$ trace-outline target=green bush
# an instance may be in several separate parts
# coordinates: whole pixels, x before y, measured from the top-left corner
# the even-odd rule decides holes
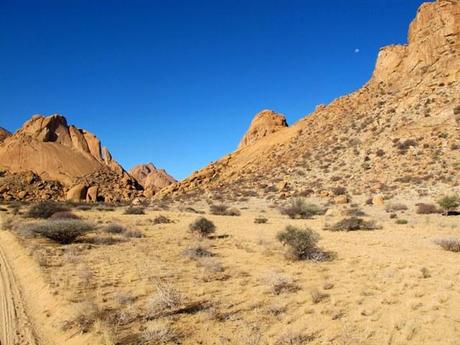
[[[32,205],[29,209],[26,215],[27,217],[34,218],[41,218],[46,219],[52,216],[53,214],[59,212],[68,211],[70,210],[66,207],[56,202],[52,201],[43,201]]]
[[[289,225],[283,230],[285,231],[280,231],[277,235],[277,240],[281,242],[283,245],[288,247],[287,257],[295,260],[310,259],[314,258],[317,253],[321,251],[317,248],[317,243],[320,238],[319,234],[312,230],[308,228],[302,229]]]
[[[28,230],[34,233],[36,233],[49,239],[61,244],[68,244],[72,243],[80,236],[93,229],[92,225],[86,222],[80,220],[64,219],[58,219],[60,220],[47,221],[39,222],[41,223],[31,224],[28,228]]]
[[[324,214],[324,210],[316,205],[308,203],[302,198],[293,198],[288,206],[281,209],[281,213],[287,215],[292,219],[307,219],[312,217],[312,216]]]
[[[216,228],[213,222],[203,217],[198,217],[194,222],[189,225],[189,229],[194,233],[196,233],[202,237],[207,237],[211,234],[215,232]]]
[[[441,208],[444,212],[444,214],[448,214],[448,212],[455,210],[460,204],[460,198],[456,195],[451,195],[449,196],[445,196],[438,200],[438,203]]]

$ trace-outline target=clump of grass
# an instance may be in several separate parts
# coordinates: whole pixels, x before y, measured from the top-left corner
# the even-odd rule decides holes
[[[394,223],[401,225],[403,225],[408,224],[408,220],[404,219],[399,219]]]
[[[52,201],[43,201],[32,205],[27,212],[26,216],[30,218],[40,218],[45,219],[50,218],[54,214],[58,212],[68,211],[68,208],[56,202]]]
[[[181,334],[170,326],[166,321],[154,320],[148,322],[145,328],[142,332],[140,336],[141,344],[148,345],[152,345],[156,344],[160,345],[165,344],[173,344],[179,343],[180,337],[181,339]]]
[[[125,237],[130,238],[140,238],[144,237],[144,235],[141,231],[135,230],[129,230],[124,233]]]
[[[86,222],[80,220],[64,219],[59,219],[61,220],[45,221],[39,223],[31,224],[28,228],[29,231],[39,234],[55,242],[62,244],[68,244],[72,243],[79,237],[83,235],[94,228],[92,225]]]
[[[442,239],[438,239],[434,241],[434,243],[440,246],[445,250],[453,252],[460,252],[460,238],[444,238]]]
[[[325,293],[323,293],[317,289],[313,289],[310,291],[310,295],[313,303],[316,304],[320,303],[320,302],[329,297],[329,295]]]
[[[440,213],[439,209],[434,204],[420,203],[417,205],[416,213],[419,214],[433,214]]]
[[[112,224],[108,224],[104,229],[105,232],[112,234],[121,234],[127,232],[128,230],[126,227],[120,224],[116,223],[110,223]]]
[[[80,219],[80,217],[69,211],[60,211],[55,213],[54,213],[48,218],[51,219]]]
[[[281,213],[287,215],[292,219],[307,219],[312,217],[318,215],[324,214],[324,210],[314,204],[307,203],[304,198],[295,198],[290,201],[289,205],[281,209]]]
[[[438,204],[444,212],[444,215],[447,215],[450,211],[454,211],[459,205],[460,207],[460,199],[458,195],[449,195],[442,197],[439,201],[438,199]]]
[[[257,217],[254,219],[254,223],[257,224],[264,224],[268,222],[268,219],[264,217]]]
[[[296,284],[292,278],[286,275],[273,272],[272,271],[265,279],[271,293],[278,295],[284,292],[294,292],[299,290],[299,286]]]
[[[165,283],[158,280],[154,282],[156,290],[156,293],[149,299],[147,309],[150,316],[158,315],[165,311],[169,311],[175,309],[179,307],[183,304],[183,298],[180,292],[171,284]]]
[[[195,233],[202,237],[207,237],[211,234],[215,232],[216,228],[216,227],[213,222],[209,220],[204,217],[199,217],[193,222],[189,225],[189,228],[192,233]]]
[[[407,205],[400,203],[391,203],[393,204],[389,204],[386,206],[385,207],[386,212],[390,213],[400,211],[404,211],[408,209]]]
[[[295,332],[293,331],[287,331],[279,336],[276,340],[274,344],[275,345],[301,345],[306,344],[314,340],[314,335]]]
[[[320,238],[319,234],[309,228],[301,229],[294,226],[288,225],[284,231],[280,231],[277,235],[277,238],[283,245],[288,247],[286,257],[293,260],[305,260],[305,259],[322,261],[325,260],[327,255],[318,248],[317,244]]]
[[[326,226],[324,230],[337,231],[347,231],[368,230],[375,230],[381,228],[373,221],[367,221],[361,218],[355,217],[351,217],[349,218],[345,218],[341,220],[335,224]]]
[[[167,224],[172,223],[172,220],[167,217],[163,215],[158,215],[160,216],[155,217],[153,221],[153,224]]]
[[[195,260],[196,260],[203,257],[209,257],[214,256],[214,253],[213,253],[203,246],[199,244],[198,245],[190,247],[183,251],[183,255],[187,257],[189,257]]]
[[[227,205],[223,204],[214,204],[210,205],[210,210],[211,214],[216,215],[235,216],[239,216],[242,214],[241,213],[238,209],[234,208],[229,208]]]
[[[140,207],[130,206],[126,208],[124,214],[129,215],[141,215],[145,214],[145,209],[144,207]]]

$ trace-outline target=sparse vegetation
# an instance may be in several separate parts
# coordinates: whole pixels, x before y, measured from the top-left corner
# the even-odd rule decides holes
[[[215,232],[216,228],[213,222],[209,220],[204,217],[199,217],[192,223],[189,226],[190,231],[199,235],[202,237],[207,237],[211,234]]]
[[[400,203],[393,203],[385,206],[385,208],[386,212],[392,213],[390,212],[404,211],[408,209],[407,205]]]
[[[154,218],[156,219],[153,220],[153,224],[167,224],[172,223],[172,220],[167,217],[163,215],[160,215]]]
[[[320,238],[319,234],[309,228],[301,229],[294,226],[288,225],[285,230],[278,233],[277,238],[283,245],[289,247],[286,256],[291,259],[298,260],[309,259],[318,260],[324,255],[317,246],[317,244]]]
[[[442,239],[438,239],[434,241],[437,245],[441,246],[444,250],[455,252],[460,252],[460,238],[444,238]]]
[[[214,204],[210,205],[210,210],[211,214],[215,215],[234,216],[239,216],[242,214],[241,213],[238,209],[234,208],[229,208],[227,205],[223,204]]]
[[[375,230],[381,228],[373,221],[367,221],[361,218],[355,217],[346,218],[341,220],[335,224],[331,226],[326,226],[324,230],[337,231],[346,231],[369,230]]]
[[[438,204],[444,212],[443,211],[444,215],[446,215],[450,212],[455,210],[460,204],[460,199],[458,195],[447,195],[438,200]]]
[[[288,276],[274,272],[271,272],[265,279],[266,284],[269,286],[269,289],[273,294],[278,295],[284,292],[293,292],[299,290],[299,286],[295,283],[293,279]]]
[[[281,209],[281,213],[287,215],[292,219],[307,219],[312,217],[318,215],[324,214],[324,210],[314,204],[307,203],[305,199],[301,198],[295,198],[291,200],[289,205]]]
[[[257,217],[254,219],[254,223],[257,224],[264,224],[268,222],[268,219],[264,217]]]
[[[194,246],[190,247],[185,250],[184,249],[183,255],[191,258],[196,260],[203,257],[210,257],[215,255],[206,248],[200,244]]]
[[[408,220],[404,219],[399,219],[394,223],[401,225],[408,224]]]
[[[43,201],[32,205],[27,212],[26,216],[30,218],[41,218],[45,219],[50,218],[54,214],[58,212],[68,211],[68,208],[56,202],[52,201]]]
[[[112,224],[108,224],[104,229],[105,232],[112,234],[121,234],[127,232],[128,230],[126,227],[120,224],[116,223],[110,223]]]
[[[418,203],[417,206],[416,213],[419,214],[435,214],[440,212],[436,205],[432,204],[422,203]]]
[[[29,230],[31,232],[39,234],[49,239],[61,244],[69,244],[75,241],[79,237],[83,235],[94,228],[92,225],[86,222],[79,220],[63,219],[59,219],[61,220],[45,221],[29,225]]]
[[[145,209],[144,207],[136,206],[138,207],[132,206],[130,206],[126,208],[124,214],[129,215],[141,215],[145,214]]]
[[[48,218],[53,219],[80,219],[80,217],[69,211],[60,211],[55,213],[54,213]]]

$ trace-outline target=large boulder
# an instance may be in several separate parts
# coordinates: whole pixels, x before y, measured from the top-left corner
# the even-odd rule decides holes
[[[78,184],[69,189],[66,195],[66,200],[69,201],[79,202],[85,200],[86,200],[86,195],[88,187],[84,184]]]

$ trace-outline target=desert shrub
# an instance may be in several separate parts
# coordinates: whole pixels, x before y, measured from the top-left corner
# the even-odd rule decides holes
[[[438,199],[438,204],[444,212],[444,214],[448,214],[448,212],[455,210],[460,204],[460,198],[456,195],[450,195],[442,197],[439,201]]]
[[[127,232],[128,230],[126,227],[120,224],[114,223],[110,223],[112,224],[108,224],[104,229],[105,232],[113,234],[119,234]]]
[[[141,340],[140,344],[150,345],[156,344],[160,345],[165,344],[175,344],[179,343],[182,336],[180,333],[170,326],[167,322],[159,320],[154,320],[147,323],[145,327],[140,336]]]
[[[368,230],[374,230],[379,228],[374,221],[367,221],[361,218],[355,217],[351,217],[349,218],[345,218],[341,220],[335,224],[331,226],[326,226],[325,229],[332,231],[345,231]]]
[[[140,238],[144,237],[143,233],[137,230],[129,230],[124,233],[125,238],[126,237],[131,238]]]
[[[80,217],[76,215],[69,211],[61,211],[54,213],[48,218],[51,219],[80,219]]]
[[[278,295],[284,292],[293,292],[299,290],[299,286],[296,284],[292,278],[286,275],[277,273],[272,271],[265,279],[265,283],[268,285],[269,289],[273,294]]]
[[[268,219],[264,217],[257,217],[254,219],[254,223],[257,224],[264,224],[268,222]]]
[[[434,204],[420,203],[417,205],[416,213],[419,214],[432,214],[439,213],[439,211],[437,207]]]
[[[55,213],[64,211],[68,211],[68,208],[56,202],[52,201],[43,201],[32,205],[29,209],[26,215],[27,217],[34,218],[41,218],[46,219],[50,217]]]
[[[442,239],[438,239],[434,241],[436,244],[440,246],[444,249],[448,251],[456,252],[460,252],[460,238],[446,238]]]
[[[401,225],[408,224],[408,220],[404,219],[399,219],[394,223]]]
[[[80,210],[81,211],[87,211],[92,209],[94,207],[91,205],[79,205],[75,207],[77,208],[76,209]]]
[[[299,333],[292,331],[288,331],[279,335],[274,344],[275,345],[301,345],[309,343],[313,341],[315,337],[315,336],[311,334],[307,334]]]
[[[339,186],[341,187],[335,187],[332,189],[332,193],[337,196],[342,195],[348,194],[347,193],[347,189],[345,187]]]
[[[153,220],[153,224],[165,224],[172,223],[172,220],[171,220],[167,217],[163,215],[160,215],[154,218],[156,219]]]
[[[292,219],[305,219],[310,218],[313,216],[322,214],[325,212],[321,208],[316,205],[308,203],[302,198],[295,198],[290,201],[289,205],[281,209],[281,213],[287,215]]]
[[[213,222],[203,217],[199,217],[193,222],[189,225],[189,229],[194,233],[196,233],[202,237],[207,237],[211,234],[215,232],[216,228]]]
[[[166,310],[171,310],[177,308],[183,304],[183,296],[173,285],[169,283],[165,283],[161,281],[155,281],[156,293],[149,299],[147,308],[149,317],[163,312]]]
[[[61,244],[69,244],[75,241],[79,237],[91,230],[92,230],[93,226],[86,222],[80,220],[64,219],[58,219],[60,220],[46,221],[30,225],[29,229],[31,232],[39,234],[49,239]]]
[[[129,215],[141,215],[145,214],[145,210],[144,207],[138,207],[130,206],[126,208],[124,214]]]
[[[210,257],[215,255],[206,248],[201,245],[198,245],[190,247],[183,251],[183,255],[187,257],[189,257],[193,259],[196,259],[204,257]]]
[[[226,205],[225,204],[221,204],[215,205],[217,204],[213,204],[211,205],[210,206],[210,210],[211,214],[216,215],[236,216],[240,216],[240,214],[241,214],[239,210],[235,208],[230,208]]]
[[[385,206],[385,208],[386,212],[390,212],[403,211],[408,209],[408,208],[405,204],[399,203],[393,203]]]
[[[288,247],[287,257],[293,259],[299,260],[306,259],[313,259],[318,252],[320,252],[317,247],[317,243],[321,237],[316,232],[308,228],[302,229],[289,225],[283,230],[285,231],[280,231],[277,235],[277,240],[281,242],[283,245]]]
[[[320,303],[322,301],[328,297],[329,297],[329,295],[320,291],[319,290],[315,288],[310,291],[310,295],[313,303],[316,304]]]

